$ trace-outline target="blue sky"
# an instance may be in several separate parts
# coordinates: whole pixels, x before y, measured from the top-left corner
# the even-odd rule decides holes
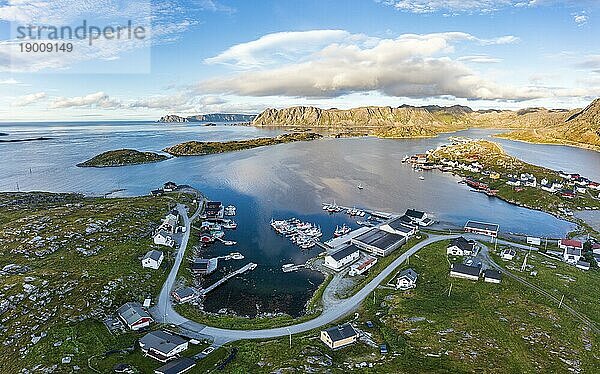
[[[594,36],[600,34],[597,19],[600,8],[597,1],[515,0],[419,0],[284,1],[172,0],[153,2],[122,0],[82,0],[75,2],[64,0],[0,0],[0,121],[48,120],[155,119],[166,113],[186,115],[215,112],[257,113],[266,108],[299,105],[346,108],[367,105],[438,104],[443,105],[464,104],[474,108],[581,107],[600,94],[600,46]],[[140,42],[101,40],[92,46],[76,42],[72,53],[24,53],[17,50],[22,40],[15,40],[15,27],[26,25],[80,25],[83,19],[98,25],[122,24],[129,19],[151,30],[151,36]]]

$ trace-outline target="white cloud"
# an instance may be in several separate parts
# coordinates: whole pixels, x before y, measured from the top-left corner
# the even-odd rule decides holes
[[[84,96],[67,98],[63,97],[55,98],[49,107],[53,109],[66,108],[92,108],[112,109],[121,107],[121,103],[116,100],[111,99],[108,95],[103,92],[97,92]]]
[[[11,78],[3,80],[0,80],[0,85],[17,85],[21,83],[15,79]]]
[[[586,24],[588,20],[588,17],[585,11],[582,11],[582,12],[574,14],[573,15],[573,19],[577,26],[582,26]]]
[[[490,55],[470,55],[468,56],[463,56],[458,58],[457,60],[460,61],[475,63],[484,64],[498,63],[502,62],[502,59],[497,58],[489,56]]]
[[[236,65],[252,62],[244,68],[255,67],[240,74],[203,81],[197,86],[197,93],[220,93],[253,96],[334,97],[360,92],[377,91],[386,95],[404,97],[450,96],[474,99],[505,99],[522,100],[541,96],[538,92],[525,88],[504,87],[481,77],[461,62],[447,57],[455,51],[455,43],[468,42],[484,45],[506,44],[518,41],[517,37],[509,36],[483,40],[468,33],[456,32],[428,34],[405,34],[393,39],[382,39],[354,36],[338,30],[318,30],[314,32],[280,33],[267,35],[259,39],[232,47],[208,62],[232,61]],[[281,44],[299,55],[296,62],[273,65],[271,55],[279,53]],[[311,48],[300,53],[295,45],[304,46],[307,40],[318,40],[319,49]],[[322,40],[330,40],[329,45]]]
[[[21,107],[27,106],[32,104],[37,103],[47,98],[47,94],[44,92],[40,92],[31,94],[21,96],[17,98],[12,102],[12,106]]]
[[[401,11],[422,14],[442,12],[447,15],[453,15],[463,13],[474,13],[487,14],[506,9],[532,7],[554,4],[576,3],[582,0],[374,0],[391,6]]]

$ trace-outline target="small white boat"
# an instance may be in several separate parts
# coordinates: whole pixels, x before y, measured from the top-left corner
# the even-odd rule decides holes
[[[422,176],[419,176],[420,181],[421,180],[422,180],[426,179]]]
[[[233,252],[229,254],[230,258],[236,260],[240,260],[244,259],[244,257],[241,253],[237,252]]]
[[[227,221],[223,221],[222,226],[223,228],[228,229],[236,229],[237,227],[237,223],[232,220],[225,220]]]
[[[255,263],[251,263],[250,267],[249,265],[249,270],[253,270],[257,268],[255,267],[259,266]]]
[[[360,184],[356,187],[360,190],[364,189],[363,188],[362,184]]]
[[[224,208],[224,214],[228,216],[235,216],[236,214],[236,207],[233,205],[228,205],[228,206]]]
[[[232,246],[238,244],[236,243],[238,242],[229,240],[225,240],[221,242],[223,243],[223,244],[227,246]]]

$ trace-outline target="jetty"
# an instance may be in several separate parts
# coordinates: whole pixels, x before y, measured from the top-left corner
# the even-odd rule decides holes
[[[226,275],[223,278],[206,288],[202,289],[198,292],[200,296],[206,296],[210,292],[216,288],[223,284],[230,279],[236,276],[255,269],[257,266],[257,264],[250,262],[241,268]]]

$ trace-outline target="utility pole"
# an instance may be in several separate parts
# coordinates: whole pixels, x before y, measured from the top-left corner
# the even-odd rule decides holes
[[[450,297],[453,284],[451,283],[448,293],[448,297]]]
[[[545,240],[545,251],[547,252],[548,241],[548,237],[546,237]]]
[[[373,290],[373,302],[374,306],[376,301],[375,300],[375,290]]]
[[[563,294],[559,304],[558,308],[561,308],[564,298],[564,294]]]
[[[289,328],[287,328],[287,329],[289,336],[289,344],[291,350],[292,347],[292,336],[291,332]]]

